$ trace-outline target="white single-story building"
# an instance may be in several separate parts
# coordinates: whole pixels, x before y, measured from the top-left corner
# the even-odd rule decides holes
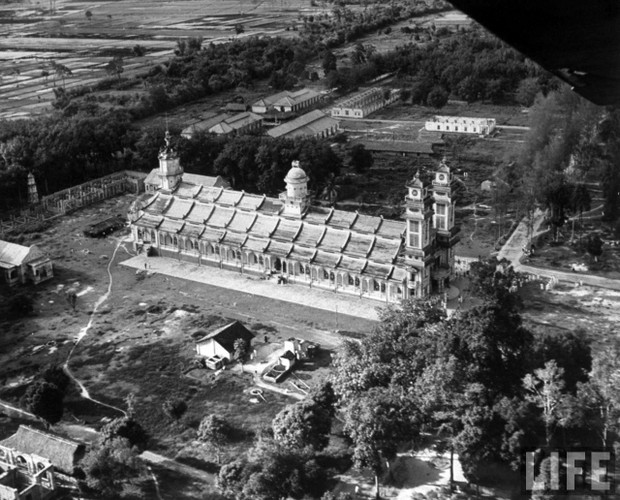
[[[11,286],[20,283],[24,284],[28,282],[37,284],[53,277],[53,268],[52,261],[35,245],[28,247],[0,240],[0,280]]]
[[[249,347],[254,336],[240,321],[235,321],[210,333],[196,341],[196,350],[198,355],[208,358],[212,358],[217,357],[231,361],[234,355],[234,344],[237,339],[242,339],[246,341]]]

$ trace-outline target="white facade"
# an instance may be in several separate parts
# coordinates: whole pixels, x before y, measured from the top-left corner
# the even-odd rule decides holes
[[[426,121],[425,128],[427,131],[460,133],[482,135],[489,135],[496,129],[496,120],[492,118],[459,117],[449,116],[436,116],[431,120]]]
[[[196,344],[196,350],[198,355],[203,356],[207,358],[211,358],[217,356],[223,359],[231,360],[231,354],[214,339],[210,339],[202,343]]]

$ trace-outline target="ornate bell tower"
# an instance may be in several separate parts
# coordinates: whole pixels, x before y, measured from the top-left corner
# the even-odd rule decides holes
[[[181,167],[178,155],[176,151],[171,145],[171,139],[169,131],[166,131],[165,138],[165,145],[161,148],[158,156],[159,160],[159,175],[161,180],[160,185],[161,189],[165,191],[173,191],[181,181],[183,173],[183,168]]]
[[[285,177],[286,187],[286,191],[280,194],[279,198],[284,204],[283,215],[301,218],[309,205],[308,186],[308,177],[304,171],[300,166],[299,161],[292,161],[292,167]]]
[[[408,281],[409,297],[413,298],[427,296],[430,292],[430,277],[433,260],[434,235],[433,224],[433,200],[430,192],[419,176],[417,171],[414,178],[406,184],[408,192],[405,198],[406,204],[406,210],[403,216],[407,223],[405,247],[405,260],[409,273]]]
[[[442,285],[448,285],[447,280],[454,274],[454,248],[459,240],[460,227],[455,225],[455,201],[456,181],[449,168],[443,159],[435,172],[432,186],[434,202],[433,206],[434,214],[434,225],[436,229],[437,256],[436,263],[436,277],[440,290],[444,289]]]

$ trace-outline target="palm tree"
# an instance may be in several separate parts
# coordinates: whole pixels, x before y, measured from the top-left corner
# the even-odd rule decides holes
[[[334,173],[330,173],[326,181],[326,183],[322,193],[321,197],[329,202],[333,206],[337,200],[338,194],[338,190],[336,184],[336,177]]]

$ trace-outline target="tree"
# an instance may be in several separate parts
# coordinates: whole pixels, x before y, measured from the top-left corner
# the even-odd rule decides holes
[[[522,106],[529,107],[533,105],[535,101],[536,96],[541,89],[538,79],[533,77],[528,77],[530,78],[526,78],[520,82],[517,88],[515,96],[516,101]]]
[[[332,415],[328,409],[313,400],[309,399],[286,407],[276,415],[272,423],[274,438],[277,442],[287,447],[302,448],[309,446],[317,450],[323,450],[328,444],[332,421]]]
[[[429,93],[426,99],[427,105],[436,108],[440,108],[444,107],[447,103],[449,98],[449,94],[443,88],[435,86]]]
[[[124,65],[123,58],[119,56],[116,56],[108,62],[105,68],[107,74],[111,76],[116,76],[119,81],[124,70]]]
[[[162,408],[165,414],[170,418],[174,420],[179,420],[187,410],[187,406],[186,402],[182,399],[178,398],[169,398],[163,403]]]
[[[620,346],[617,341],[612,344],[598,351],[593,358],[592,368],[588,381],[580,384],[578,388],[577,399],[580,403],[579,407],[585,409],[584,422],[588,427],[592,427],[592,423],[596,422],[595,428],[599,434],[602,447],[609,446],[610,435],[615,432],[616,436],[620,430]]]
[[[141,57],[145,55],[146,53],[146,49],[142,46],[139,44],[138,44],[132,47],[132,53],[137,57]]]
[[[326,181],[325,186],[322,193],[322,198],[328,201],[329,204],[333,206],[337,200],[338,196],[338,189],[336,180],[336,176],[332,173],[330,173]]]
[[[55,385],[44,380],[37,380],[29,385],[22,399],[22,403],[26,409],[38,417],[44,420],[49,425],[53,425],[61,420],[63,413],[63,405],[64,393]]]
[[[89,22],[92,20],[93,15],[91,11],[90,10],[86,10],[85,15]]]
[[[236,23],[234,29],[235,29],[235,33],[237,36],[244,33],[245,31],[244,25],[240,23]]]
[[[103,498],[119,498],[125,487],[131,484],[135,485],[137,480],[146,475],[146,468],[142,465],[137,456],[136,450],[131,447],[127,440],[120,438],[116,438],[108,442],[95,446],[85,456],[79,464],[86,477],[85,482],[88,488],[95,491]]]
[[[547,362],[543,368],[535,370],[533,374],[526,375],[523,379],[523,385],[526,391],[526,399],[540,408],[542,412],[542,417],[545,427],[545,431],[546,447],[550,447],[555,427],[559,424],[561,425],[565,417],[564,410],[565,395],[564,390],[564,370],[558,367],[556,361],[552,360]]]
[[[365,146],[362,144],[355,144],[350,150],[350,158],[349,162],[356,172],[361,173],[365,172],[373,166],[374,160],[372,153],[366,150]]]
[[[586,249],[589,254],[594,258],[595,262],[598,262],[598,257],[602,256],[603,250],[603,242],[600,237],[596,234],[590,234],[586,241]]]
[[[337,58],[331,50],[327,50],[323,55],[322,66],[324,71],[326,75],[329,73],[337,70]]]
[[[49,383],[54,385],[64,394],[66,394],[66,391],[71,381],[69,377],[62,368],[61,366],[55,365],[47,365],[40,374],[40,378]]]
[[[51,61],[50,64],[53,71],[55,75],[61,78],[63,83],[63,89],[65,86],[65,81],[66,77],[72,75],[72,71],[66,66],[60,63],[56,63],[55,61]]]
[[[229,495],[241,500],[279,500],[283,498],[289,498],[300,499],[309,497],[316,498],[320,497],[325,490],[327,475],[317,463],[310,452],[306,450],[300,450],[283,447],[270,440],[259,440],[255,446],[247,453],[247,457],[242,457],[222,467],[218,476],[217,484],[219,488]]]
[[[353,444],[353,458],[356,468],[369,468],[373,473],[375,477],[376,499],[380,498],[379,483],[379,476],[389,462],[395,458],[398,445],[402,442],[412,439],[417,434],[417,427],[407,407],[403,405],[400,391],[388,390],[374,388],[346,402],[342,412],[344,423],[344,431],[349,437]]]
[[[125,416],[116,418],[104,426],[100,432],[100,442],[102,446],[119,438],[125,439],[131,447],[140,450],[145,450],[148,443],[149,436],[140,423],[131,416]]]
[[[225,445],[230,441],[231,429],[227,421],[213,414],[204,418],[201,422],[198,431],[198,439],[216,450],[217,462],[220,463],[221,456],[221,452]]]
[[[234,346],[233,359],[234,359],[240,362],[243,367],[243,362],[246,360],[249,353],[249,344],[245,339],[239,338],[234,341],[233,348]]]

